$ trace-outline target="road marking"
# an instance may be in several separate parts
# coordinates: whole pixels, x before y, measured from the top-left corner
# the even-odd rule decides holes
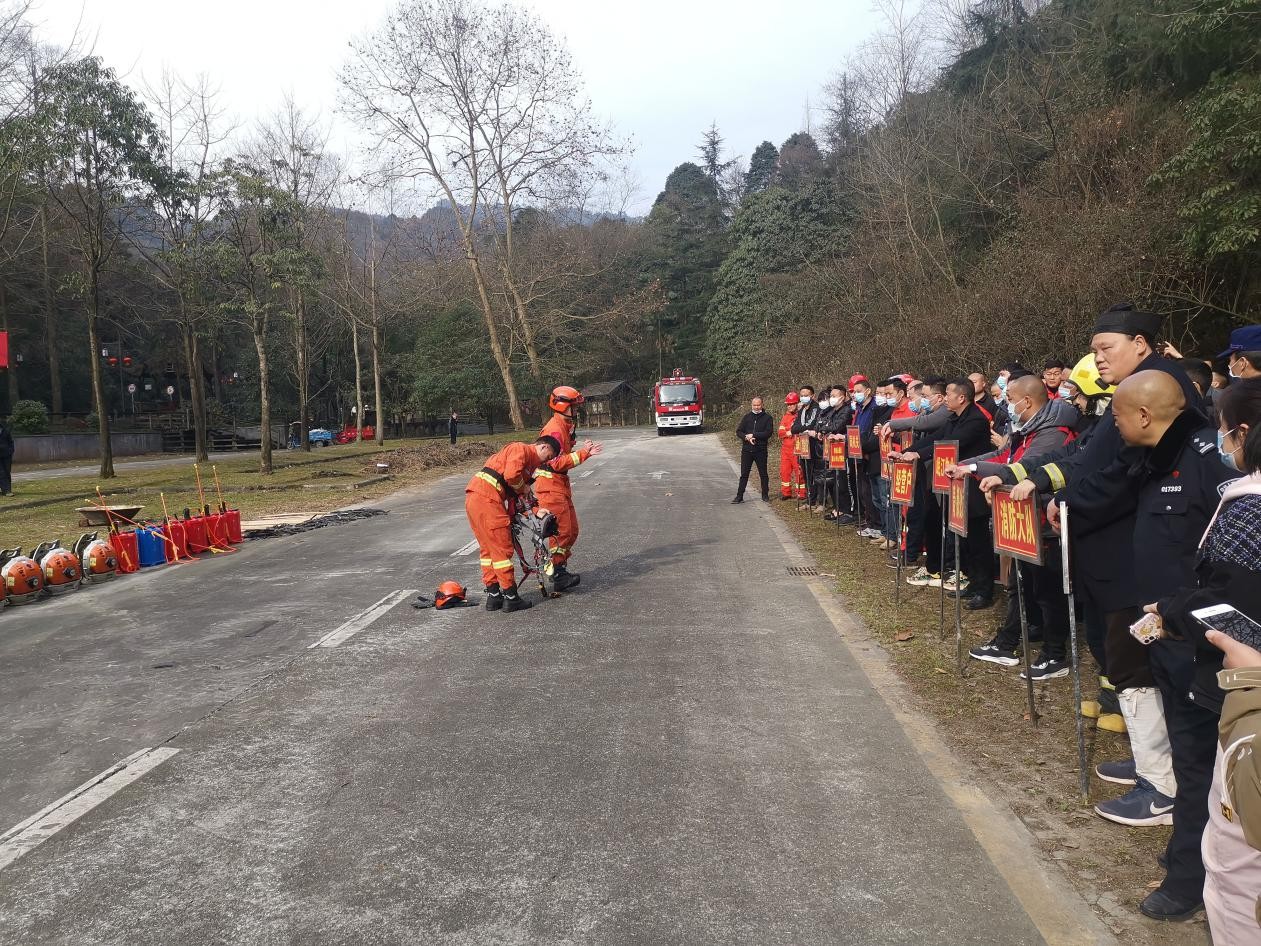
[[[0,835],[0,871],[16,860],[45,841],[178,752],[178,748],[143,748],[105,770],[22,822]]]
[[[647,474],[655,479],[660,480],[664,475],[669,475],[669,471],[665,470],[661,470],[657,471],[652,471]]]
[[[583,471],[579,473],[579,477],[582,478],[588,477],[598,471],[598,467],[594,467]]]
[[[459,549],[452,553],[450,557],[460,557],[471,553],[478,548],[478,541],[474,539]]]
[[[419,592],[415,589],[406,589],[393,592],[359,614],[353,617],[309,646],[308,649],[313,649],[318,647],[329,648],[337,647],[346,640],[365,629],[403,600]]]

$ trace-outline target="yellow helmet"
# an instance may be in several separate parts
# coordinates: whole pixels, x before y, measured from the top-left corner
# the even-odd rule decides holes
[[[1068,378],[1072,382],[1088,397],[1109,394],[1111,386],[1101,380],[1095,361],[1093,353],[1087,353],[1072,368]]]

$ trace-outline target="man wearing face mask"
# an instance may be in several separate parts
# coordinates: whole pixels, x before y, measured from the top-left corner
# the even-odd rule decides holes
[[[1231,333],[1227,350],[1217,357],[1226,360],[1229,377],[1236,379],[1254,378],[1261,376],[1261,325],[1253,325],[1236,329]]]
[[[950,419],[951,415],[945,405],[946,383],[943,379],[932,376],[919,385],[916,397],[908,402],[910,416],[893,417],[880,429],[883,436],[891,436],[907,429],[913,431],[912,450],[917,449],[925,440],[938,434]],[[918,567],[919,553],[926,545],[926,536],[936,528],[929,517],[929,508],[932,504],[931,484],[925,484],[923,476],[917,476],[915,503],[907,510],[906,564],[913,569],[911,575],[917,585],[935,584],[933,575],[940,573],[940,568],[930,569]],[[952,554],[952,546],[947,548],[947,555]]]
[[[1043,382],[1031,374],[1009,382],[1006,409],[1011,421],[1011,434],[1006,448],[963,460],[947,473],[958,478],[972,475],[980,479],[982,491],[987,492],[1000,481],[997,476],[1005,465],[1034,461],[1074,440],[1077,411],[1069,402],[1060,399],[1049,400]],[[1061,561],[1054,532],[1048,528],[1044,530],[1044,564],[1040,566],[1018,562],[1027,598],[1037,606],[1037,623],[1043,630],[1043,648],[1036,660],[1031,659],[1032,678],[1038,682],[1068,675],[1070,668],[1067,658],[1068,624],[1067,601],[1062,589]],[[1009,595],[1007,613],[995,637],[986,644],[972,649],[970,657],[1008,667],[1018,665],[1017,649],[1021,642],[1020,617],[1018,599],[1014,592]]]
[[[805,484],[807,501],[812,502],[814,481],[822,459],[822,436],[818,430],[821,409],[814,399],[814,388],[810,385],[803,385],[799,391],[799,408],[790,430],[793,435],[806,435],[809,439],[809,457],[800,460],[801,482]]]
[[[876,408],[873,387],[864,375],[854,375],[849,380],[849,389],[853,403],[853,418],[851,423],[859,427],[863,454],[859,467],[858,484],[859,498],[863,511],[865,528],[870,532],[883,531],[883,509],[876,507],[880,489],[876,484],[880,470],[880,450],[879,435],[876,425]]]
[[[847,511],[850,507],[850,488],[846,471],[832,470],[826,459],[829,443],[844,439],[846,427],[851,423],[853,408],[846,397],[845,389],[837,383],[829,387],[827,404],[821,409],[819,427],[823,442],[824,458],[817,479],[816,495],[813,501],[817,508],[823,508],[830,497],[836,504],[836,508],[826,516],[833,521],[839,520],[842,525],[852,523],[856,519]]]

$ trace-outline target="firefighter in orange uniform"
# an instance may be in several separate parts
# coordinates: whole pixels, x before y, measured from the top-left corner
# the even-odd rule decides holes
[[[799,403],[798,392],[790,392],[785,397],[784,401],[786,408],[778,427],[778,435],[781,441],[780,471],[781,481],[781,498],[785,500],[793,499],[794,482],[798,494],[796,498],[804,498],[805,493],[804,484],[800,482],[799,464],[793,449],[794,439],[791,429]]]
[[[548,402],[553,414],[541,431],[541,435],[553,437],[560,445],[558,456],[538,470],[534,488],[540,502],[556,517],[559,533],[548,542],[552,555],[548,572],[554,591],[561,592],[578,585],[581,576],[568,572],[566,565],[579,534],[579,523],[573,503],[568,472],[602,450],[603,445],[587,440],[580,449],[575,447],[575,424],[574,413],[576,406],[583,403],[583,397],[576,388],[558,385],[551,393]]]
[[[470,481],[466,489],[466,512],[473,534],[478,542],[482,578],[486,591],[486,610],[510,612],[529,608],[532,603],[518,595],[513,556],[512,518],[516,499],[532,499],[532,475],[539,467],[555,458],[560,451],[560,444],[552,437],[544,436],[531,443],[513,442],[487,460],[485,465]],[[540,509],[537,514],[544,515],[548,510]]]

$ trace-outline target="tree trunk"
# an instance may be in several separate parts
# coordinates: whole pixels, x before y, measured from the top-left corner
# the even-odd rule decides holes
[[[355,407],[355,444],[362,443],[364,422],[363,421],[364,406],[362,388],[362,377],[358,325],[358,321],[352,314],[351,318],[352,336],[352,348],[354,363]]]
[[[101,464],[99,473],[100,479],[110,479],[115,477],[113,462],[109,415],[105,397],[103,377],[101,367],[101,350],[98,326],[99,304],[99,274],[94,268],[90,274],[88,318],[88,327],[90,350],[89,362],[91,375],[94,408],[98,418],[99,446]]]
[[[208,462],[208,438],[204,378],[201,370],[198,340],[185,312],[185,301],[180,299],[181,317],[181,330],[189,384],[195,439],[195,453],[197,462]]]
[[[307,330],[305,316],[305,304],[301,289],[295,292],[295,336],[296,364],[298,379],[299,423],[299,444],[302,451],[310,452],[311,448],[309,437],[308,412],[309,386],[309,370],[307,344]]]
[[[501,345],[483,270],[471,242],[471,237],[465,235],[466,255],[474,276],[493,357],[500,371],[507,395],[510,418],[515,430],[523,430],[525,425],[515,385],[511,372],[511,365]]]
[[[272,473],[272,442],[270,418],[269,369],[266,348],[266,325],[260,327],[256,324],[253,330],[258,362],[260,394],[260,435],[261,441],[260,474],[268,475]]]
[[[9,364],[5,372],[7,377],[8,413],[12,412],[15,405],[20,398],[19,389],[18,369],[12,336],[10,338]],[[0,331],[9,332],[7,297],[7,287],[3,280],[0,280]]]
[[[380,325],[375,322],[372,326],[372,346],[375,423],[375,432],[374,443],[379,446],[383,445],[385,420],[383,400],[381,361],[382,335]]]
[[[60,363],[57,339],[57,316],[52,288],[49,261],[49,247],[46,209],[41,205],[39,211],[41,231],[42,266],[42,284],[47,357],[51,393],[50,402],[51,413],[55,416],[62,414],[63,406],[60,376]]]
[[[211,354],[213,381],[213,394],[217,401],[222,405],[224,400],[222,386],[222,372],[220,364],[220,349],[217,340],[211,339]]]

